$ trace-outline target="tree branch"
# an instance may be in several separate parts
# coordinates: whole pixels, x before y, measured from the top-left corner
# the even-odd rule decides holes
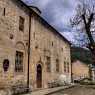
[[[82,17],[83,20],[85,25],[87,24],[85,16],[85,14],[83,14]]]
[[[91,23],[93,19],[94,14],[92,13],[90,16],[89,20],[88,21],[88,25],[90,28],[91,24]]]

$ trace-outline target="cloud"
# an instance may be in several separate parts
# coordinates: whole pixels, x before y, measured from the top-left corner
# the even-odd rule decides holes
[[[74,42],[74,37],[75,39],[74,32],[71,33],[67,32],[66,32],[60,32],[62,35],[66,37],[69,41]]]
[[[39,7],[39,8],[42,12],[42,14],[41,14],[43,17],[44,18],[54,27],[60,32],[65,32],[61,34],[64,35],[66,36],[67,35],[71,37],[71,39],[72,39],[74,38],[70,36],[73,36],[71,32],[70,22],[69,21],[71,17],[72,17],[75,12],[75,10],[74,10],[77,4],[78,0],[23,0],[29,4],[35,5],[35,6]]]

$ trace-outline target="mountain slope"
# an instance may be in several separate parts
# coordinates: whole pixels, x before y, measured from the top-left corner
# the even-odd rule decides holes
[[[76,60],[79,60],[87,64],[88,64],[92,63],[91,54],[89,50],[79,47],[71,47],[71,58],[72,62]]]

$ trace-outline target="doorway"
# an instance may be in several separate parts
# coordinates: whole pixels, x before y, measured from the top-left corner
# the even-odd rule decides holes
[[[38,78],[36,78],[37,82],[37,88],[41,88],[42,86],[42,68],[40,64],[38,65],[37,66],[37,73],[36,77]]]

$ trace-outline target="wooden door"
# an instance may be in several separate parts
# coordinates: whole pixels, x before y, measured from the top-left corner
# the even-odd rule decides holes
[[[41,88],[42,86],[42,68],[40,64],[37,66],[37,88]]]

